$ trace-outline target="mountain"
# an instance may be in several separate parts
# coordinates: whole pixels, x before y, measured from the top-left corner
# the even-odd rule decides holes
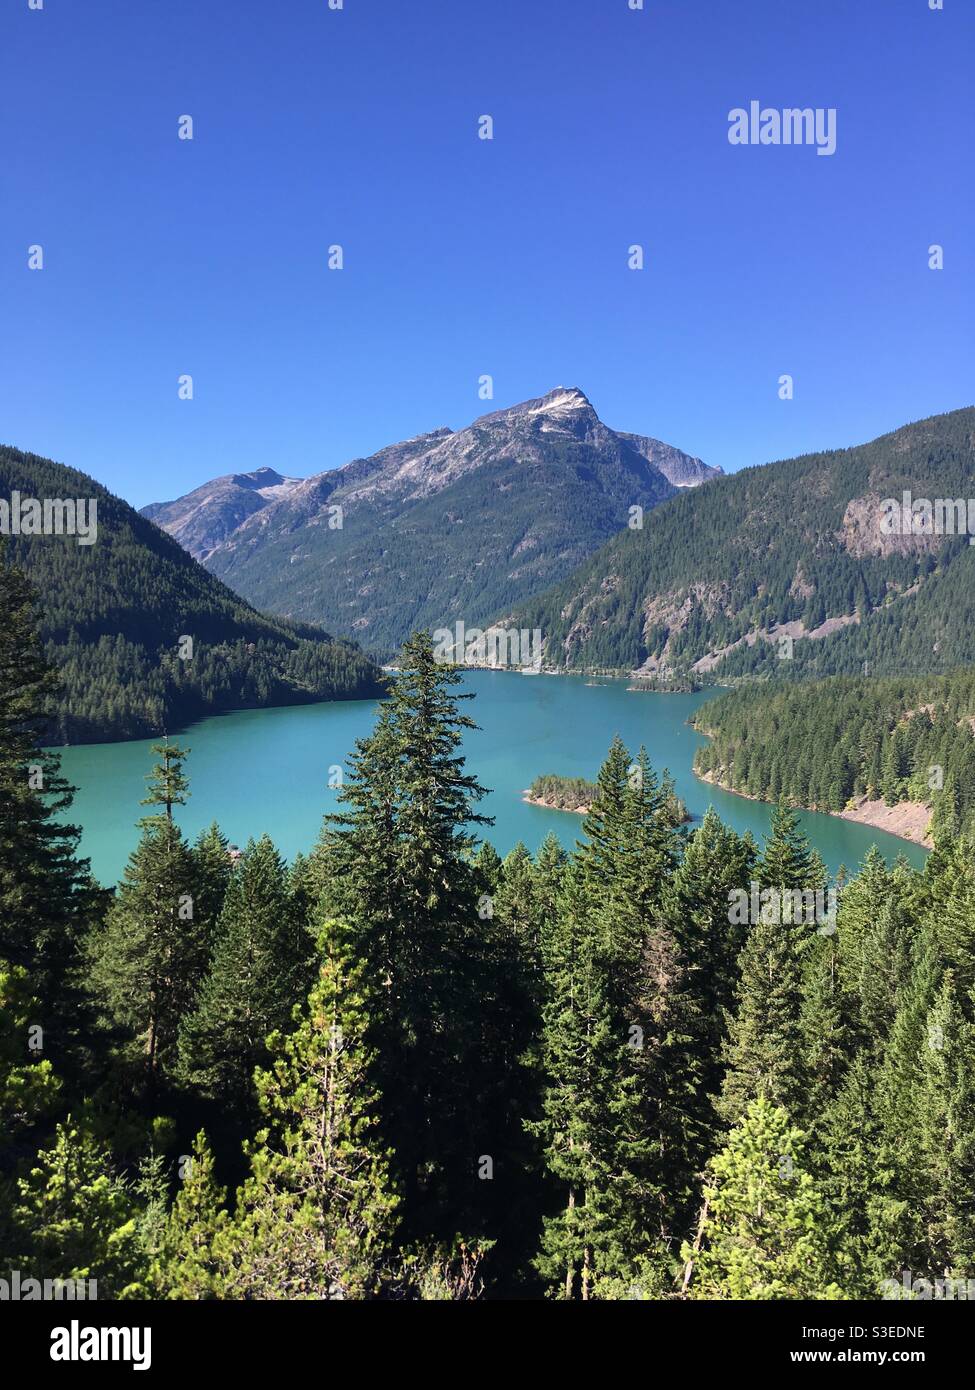
[[[77,535],[8,535],[0,544],[4,560],[25,569],[37,592],[41,629],[48,654],[62,675],[64,691],[52,738],[81,742],[152,735],[207,713],[236,708],[375,696],[383,690],[382,673],[352,644],[335,641],[319,629],[263,616],[212,576],[169,536],[91,478],[71,468],[10,447],[0,446],[0,500],[8,511],[14,493],[25,499],[91,499],[97,503],[97,535],[93,544],[79,544]],[[192,660],[179,656],[176,647],[186,636],[193,639]]]
[[[761,674],[813,676],[862,673],[865,661],[873,674],[924,674],[975,661],[975,552],[967,535],[887,533],[882,527],[886,499],[961,499],[975,498],[975,409],[968,408],[913,423],[862,446],[813,454],[742,471],[671,498],[646,516],[642,529],[622,531],[553,590],[494,615],[512,626],[542,629],[546,664],[559,668],[614,668],[662,675],[686,670],[719,678]],[[968,506],[975,526],[975,501]]]
[[[248,518],[271,502],[285,496],[301,483],[300,479],[285,477],[268,466],[251,472],[225,475],[213,480],[174,502],[152,504],[142,509],[141,514],[168,532],[196,559],[202,561]]]
[[[620,438],[627,442],[652,466],[658,469],[674,487],[679,489],[696,487],[711,477],[717,476],[724,471],[719,467],[706,465],[700,459],[692,457],[673,447],[653,438],[634,434],[617,432]]]
[[[580,389],[560,387],[543,397],[485,415],[458,432],[443,427],[294,484],[257,503],[243,501],[248,491],[221,478],[172,503],[156,504],[144,512],[204,558],[208,568],[249,600],[267,610],[310,621],[355,638],[380,658],[392,656],[412,629],[480,625],[504,605],[516,603],[562,579],[629,521],[631,507],[648,509],[720,472],[661,442],[607,428]],[[242,519],[229,531],[237,507]]]

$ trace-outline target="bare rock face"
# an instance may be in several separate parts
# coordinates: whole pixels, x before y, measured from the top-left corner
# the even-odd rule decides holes
[[[224,475],[171,502],[152,504],[142,509],[142,514],[168,532],[196,559],[203,561],[251,515],[294,491],[300,485],[301,479],[285,477],[269,467],[263,467],[252,472]]]
[[[656,439],[633,434],[621,434],[622,438],[626,439],[651,465],[659,469],[674,486],[681,489],[696,487],[711,478],[724,475],[720,467],[707,465],[700,460]]]

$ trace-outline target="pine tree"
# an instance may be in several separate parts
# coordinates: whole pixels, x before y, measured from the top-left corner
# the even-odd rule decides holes
[[[784,890],[813,891],[824,887],[826,879],[825,869],[818,854],[810,848],[808,841],[800,830],[798,814],[784,802],[780,802],[773,810],[771,818],[771,832],[766,838],[758,870],[758,880],[763,887]]]
[[[477,1194],[475,1171],[486,1121],[479,1111],[476,1087],[502,1063],[490,1055],[494,1039],[479,997],[494,990],[490,933],[480,912],[481,885],[471,855],[475,843],[469,827],[487,822],[474,808],[485,791],[466,771],[458,749],[464,732],[476,726],[457,703],[470,697],[452,691],[462,678],[457,668],[437,663],[430,635],[418,633],[404,646],[397,678],[371,737],[358,743],[340,797],[343,813],[327,819],[317,860],[326,908],[353,923],[359,939],[358,952],[381,987],[373,1033],[385,1106],[383,1122],[417,1234],[447,1237],[456,1231],[456,1213]]]
[[[177,1196],[167,1217],[161,1239],[152,1259],[147,1279],[150,1296],[172,1300],[195,1301],[225,1297],[225,1286],[221,1266],[227,1241],[228,1214],[225,1205],[226,1193],[215,1180],[213,1156],[204,1133],[200,1130],[195,1139]]]
[[[547,997],[543,1012],[542,1063],[545,1083],[541,1119],[527,1126],[542,1144],[546,1170],[556,1182],[562,1205],[558,1215],[546,1219],[536,1267],[559,1297],[591,1299],[601,1278],[614,1283],[635,1272],[660,1251],[653,1234],[646,1231],[644,1215],[660,1203],[647,1178],[653,1149],[644,1131],[641,1099],[632,1050],[613,1015],[602,930],[594,928],[585,910],[584,871],[577,868],[569,873],[558,916],[544,943]]]
[[[22,1266],[34,1279],[96,1279],[99,1298],[119,1297],[139,1273],[140,1254],[137,1230],[138,1204],[123,1180],[114,1172],[109,1150],[86,1129],[70,1119],[57,1127],[52,1146],[38,1154],[29,1172],[18,1181],[13,1219],[23,1242]]]
[[[53,1109],[62,1085],[49,1060],[41,1060],[30,1051],[30,1031],[37,1013],[37,1003],[28,993],[26,971],[0,960],[0,1154]]]
[[[341,923],[329,922],[323,927],[321,974],[309,997],[307,1013],[291,1036],[273,1035],[273,1064],[255,1077],[261,1111],[267,1122],[251,1148],[251,1173],[239,1193],[237,1213],[221,1249],[221,1277],[231,1298],[361,1299],[378,1294],[388,1273],[399,1202],[390,1177],[389,1156],[377,1134],[379,1098],[372,1081],[376,1061],[367,1042],[372,1004],[365,965],[354,960],[351,936]]]
[[[190,851],[194,874],[194,917],[201,931],[207,962],[212,951],[216,933],[216,927],[230,880],[233,866],[229,851],[229,843],[214,820],[207,830],[200,833]]]
[[[845,1262],[836,1248],[836,1235],[827,1208],[807,1165],[802,1132],[791,1125],[786,1111],[763,1098],[752,1102],[712,1165],[712,1181],[705,1193],[707,1213],[703,1228],[704,1246],[699,1253],[686,1246],[684,1256],[692,1265],[689,1296],[696,1299],[778,1300],[842,1300]]]
[[[826,878],[821,862],[799,831],[796,814],[781,803],[773,812],[772,825],[757,872],[762,890],[758,920],[752,922],[739,958],[740,973],[735,995],[735,1010],[724,1051],[727,1067],[718,1108],[722,1116],[733,1125],[743,1117],[751,1101],[762,1098],[794,1115],[800,1113],[806,1085],[806,1069],[800,1023],[805,956],[816,927],[803,921],[795,909],[795,892],[809,893],[822,888]]]
[[[163,741],[152,744],[150,750],[159,760],[152,768],[147,778],[149,785],[147,797],[143,798],[141,805],[162,807],[167,820],[173,822],[173,806],[186,804],[189,794],[189,784],[181,766],[191,751],[170,743],[167,736]]]
[[[910,1203],[898,1189],[891,1166],[884,1161],[883,1128],[877,1113],[876,1087],[872,1067],[862,1053],[852,1059],[840,1087],[818,1123],[820,1150],[815,1163],[826,1204],[842,1228],[841,1245],[849,1256],[843,1287],[852,1297],[876,1299],[885,1282],[904,1266],[911,1239]]]
[[[27,985],[38,1006],[34,1021],[44,1027],[45,1051],[61,1072],[75,1070],[86,1061],[92,1028],[82,983],[84,939],[102,907],[103,895],[90,880],[87,861],[76,857],[80,831],[65,820],[74,794],[61,775],[57,757],[38,746],[49,733],[49,717],[58,683],[45,659],[36,633],[32,592],[22,573],[0,562],[0,958],[27,972]]]
[[[186,1084],[236,1114],[245,1113],[251,1103],[253,1069],[267,1060],[266,1037],[273,1031],[287,1027],[296,1005],[306,996],[309,978],[310,945],[302,916],[289,895],[285,865],[268,836],[247,844],[226,892],[210,969],[202,984],[194,1009],[184,1018],[179,1034],[179,1076]]]
[[[915,1267],[935,1278],[949,1271],[957,1277],[968,1277],[975,1259],[975,1029],[967,1022],[957,1001],[955,976],[948,972],[926,1020],[926,1034],[918,1055],[918,1088],[915,1094],[917,1143],[916,1163],[912,1174],[921,1223],[921,1244]]]
[[[152,1085],[160,1072],[170,1072],[175,1064],[179,1022],[190,1006],[205,967],[207,942],[195,913],[193,859],[179,829],[167,815],[143,818],[141,841],[129,859],[124,876],[103,927],[92,936],[89,948],[93,988],[109,1020],[136,1044]]]

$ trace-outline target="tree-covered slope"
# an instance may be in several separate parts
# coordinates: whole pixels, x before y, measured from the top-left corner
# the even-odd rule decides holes
[[[203,714],[227,709],[376,695],[382,688],[381,672],[352,644],[336,641],[315,628],[263,616],[218,581],[160,529],[86,475],[58,463],[6,446],[0,448],[0,497],[97,499],[97,540],[82,546],[70,535],[9,536],[3,543],[4,560],[25,570],[37,593],[42,634],[48,656],[62,676],[63,694],[53,735],[59,741],[85,741],[146,736]],[[192,637],[192,660],[179,656],[178,643]]]
[[[890,535],[881,532],[882,501],[909,490],[914,498],[975,497],[975,409],[968,408],[912,424],[860,447],[808,455],[743,471],[672,498],[646,515],[642,529],[622,531],[565,581],[547,593],[502,613],[513,625],[542,628],[548,665],[667,671],[692,669],[721,677],[756,673],[808,675],[861,672],[866,661],[874,674],[946,670],[975,658],[975,555],[966,536]]]
[[[932,807],[934,833],[952,835],[975,829],[975,671],[967,667],[947,675],[915,678],[836,677],[817,682],[751,683],[725,693],[699,710],[694,723],[711,741],[696,754],[695,770],[736,791],[770,801],[785,797],[814,810],[840,811],[853,799],[883,800],[889,807],[908,800]]]

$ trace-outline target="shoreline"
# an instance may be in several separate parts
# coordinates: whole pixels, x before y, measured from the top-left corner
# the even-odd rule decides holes
[[[841,811],[825,810],[814,807],[797,807],[880,830],[917,847],[930,851],[934,845],[926,831],[932,815],[932,808],[923,803],[903,802],[888,807],[882,800],[860,797],[855,806]],[[693,776],[729,794],[766,805],[774,804],[756,796],[739,791],[720,782],[710,773],[701,773],[692,767]]]
[[[523,789],[522,799],[524,803],[541,807],[541,808],[565,812],[571,814],[588,815],[591,809],[591,805],[583,805],[578,807],[560,806],[551,801],[544,798],[530,796],[530,789]]]

